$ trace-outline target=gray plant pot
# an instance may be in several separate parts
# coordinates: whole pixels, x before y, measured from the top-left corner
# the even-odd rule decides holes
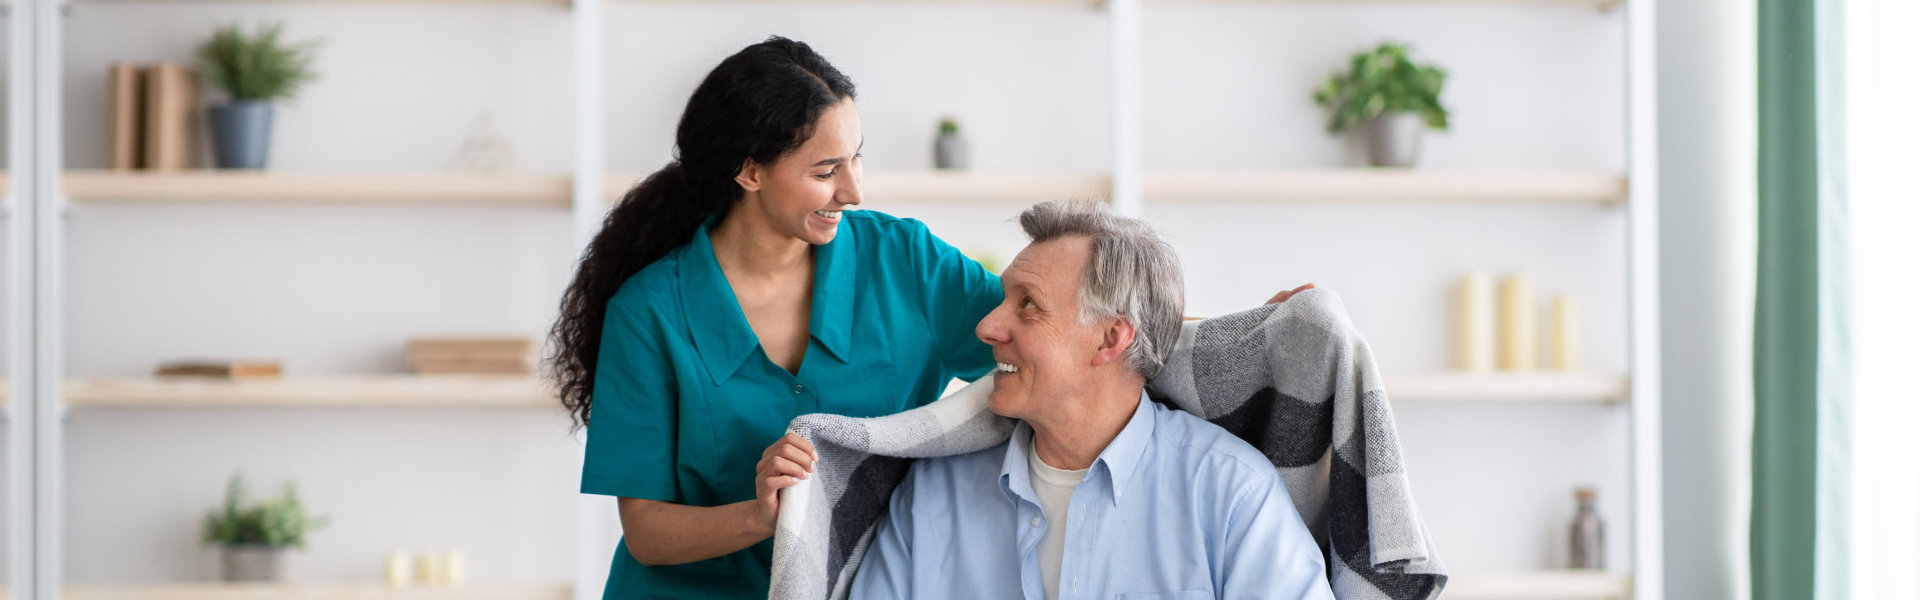
[[[232,582],[276,582],[284,580],[286,549],[264,546],[247,545],[243,546],[222,546],[221,551],[221,572],[222,580]]]
[[[934,146],[934,163],[936,169],[965,169],[968,165],[968,155],[966,141],[958,133],[942,133],[937,135]]]
[[[1424,118],[1420,113],[1396,112],[1384,114],[1366,123],[1364,129],[1370,165],[1377,167],[1414,167],[1418,161],[1421,137],[1426,127]]]
[[[262,100],[243,100],[209,107],[209,118],[216,169],[261,169],[265,167],[271,135],[272,115],[272,104]]]

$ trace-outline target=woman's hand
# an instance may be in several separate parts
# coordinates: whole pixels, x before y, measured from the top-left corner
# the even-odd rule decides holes
[[[1283,302],[1293,295],[1315,287],[1313,283],[1309,283],[1293,289],[1279,292],[1264,304],[1275,304]]]
[[[790,432],[763,451],[762,459],[757,463],[755,485],[757,502],[755,515],[756,525],[769,535],[773,532],[778,517],[779,491],[797,484],[801,479],[806,479],[813,470],[817,454],[810,442]]]

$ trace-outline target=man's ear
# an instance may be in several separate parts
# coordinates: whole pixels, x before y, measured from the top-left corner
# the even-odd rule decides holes
[[[1134,325],[1125,318],[1111,318],[1103,334],[1102,341],[1095,354],[1090,364],[1095,368],[1123,358],[1126,350],[1130,347],[1136,333]]]
[[[760,191],[762,184],[762,178],[767,175],[767,169],[750,159],[743,163],[735,178],[736,182],[747,192],[752,193]]]

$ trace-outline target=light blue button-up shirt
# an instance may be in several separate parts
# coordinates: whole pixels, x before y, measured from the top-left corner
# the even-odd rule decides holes
[[[1275,468],[1258,450],[1219,427],[1145,399],[1144,394],[1127,425],[1096,460],[1071,495],[1058,590],[1060,599],[1157,598],[1174,599],[1235,598],[1332,600],[1322,555],[1291,501]],[[1021,422],[1007,443],[967,455],[917,461],[895,494],[851,589],[853,599],[958,597],[1044,599],[1038,549],[1048,523],[1029,479],[1028,455],[1032,450],[1032,430]]]

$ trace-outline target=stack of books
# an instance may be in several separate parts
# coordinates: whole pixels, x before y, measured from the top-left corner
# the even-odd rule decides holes
[[[534,340],[529,337],[436,337],[411,339],[408,343],[409,362],[417,374],[462,374],[527,376],[533,374],[533,358]]]
[[[164,363],[157,368],[155,374],[162,377],[200,377],[224,379],[272,379],[281,377],[283,369],[279,361],[267,360],[183,360]]]
[[[182,64],[166,62],[143,66],[116,61],[109,68],[109,85],[111,97],[111,149],[110,166],[116,170],[147,170],[168,171],[194,168],[199,162],[202,117],[198,94],[199,82],[196,73]]]

